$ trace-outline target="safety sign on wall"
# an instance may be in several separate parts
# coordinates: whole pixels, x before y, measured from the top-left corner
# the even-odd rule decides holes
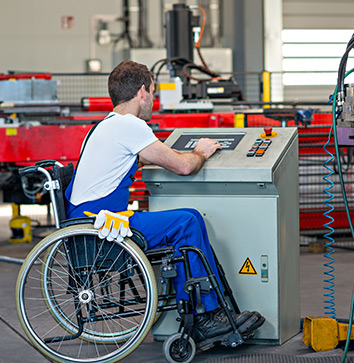
[[[246,274],[253,275],[257,275],[257,272],[252,263],[249,257],[247,257],[240,270],[239,269],[239,274]]]

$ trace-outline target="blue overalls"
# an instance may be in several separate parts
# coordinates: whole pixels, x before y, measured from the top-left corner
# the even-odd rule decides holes
[[[179,247],[192,245],[201,249],[204,253],[214,273],[220,282],[215,262],[209,241],[204,221],[202,217],[198,211],[193,209],[177,209],[173,210],[156,212],[135,212],[133,216],[129,219],[131,226],[139,230],[146,238],[149,248],[160,248],[172,244],[176,250],[180,256]],[[89,211],[97,214],[100,210],[105,209],[114,212],[126,211],[128,206],[129,188],[134,180],[133,176],[137,168],[137,163],[136,161],[130,170],[115,190],[105,197],[92,201],[82,203],[76,206],[70,202],[74,175],[65,193],[67,218],[73,218],[84,217],[83,211]],[[176,263],[177,271],[178,276],[172,280],[176,291],[176,301],[181,299],[188,300],[188,296],[184,290],[184,284],[186,280],[184,268],[182,263]],[[195,253],[189,253],[189,257],[191,272],[193,277],[197,277],[206,276],[206,272],[200,260]],[[217,297],[213,289],[207,294],[202,294],[202,301],[206,308],[206,311],[211,311],[218,307]]]

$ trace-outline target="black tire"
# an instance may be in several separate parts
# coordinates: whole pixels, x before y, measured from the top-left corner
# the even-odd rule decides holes
[[[163,350],[166,360],[170,363],[190,363],[193,359],[196,353],[196,346],[194,340],[190,337],[187,344],[186,350],[182,354],[179,348],[180,341],[182,334],[180,333],[175,333],[166,339],[163,345]]]

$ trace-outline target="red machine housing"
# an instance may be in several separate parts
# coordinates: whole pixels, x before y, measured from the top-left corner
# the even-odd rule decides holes
[[[45,159],[54,159],[66,164],[71,161],[76,165],[83,139],[93,124],[67,124],[72,121],[77,122],[93,122],[103,118],[104,114],[100,115],[80,114],[80,115],[65,117],[66,124],[58,125],[47,125],[0,128],[0,162],[23,166]],[[235,113],[196,113],[164,114],[154,113],[149,123],[161,140],[165,140],[175,128],[183,128],[234,127]],[[325,156],[323,145],[327,140],[332,118],[330,113],[314,114],[312,123],[308,127],[298,126],[299,140],[299,153],[300,165],[303,158],[310,158],[314,159]],[[328,220],[322,215],[326,209],[324,205],[319,208],[318,203],[315,208],[311,206],[300,206],[300,231],[313,230],[322,230],[324,225]],[[279,122],[269,118],[263,114],[258,113],[244,112],[245,127],[279,126]],[[131,186],[131,200],[138,200],[142,209],[147,208],[147,197],[148,193],[141,178],[141,173],[137,172],[137,181]],[[348,228],[348,223],[346,219],[344,209],[334,210],[334,219],[333,228]],[[106,99],[101,106],[96,98],[91,104],[91,110],[110,111],[112,107]],[[297,126],[294,121],[288,121],[287,126]],[[334,145],[329,145],[328,149],[334,153]]]

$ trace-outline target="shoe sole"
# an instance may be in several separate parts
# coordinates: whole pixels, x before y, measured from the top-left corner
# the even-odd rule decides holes
[[[212,348],[218,343],[228,340],[229,337],[235,333],[232,331],[229,332],[225,334],[210,338],[207,339],[201,342],[196,344],[198,350],[200,351],[204,351],[208,350]]]
[[[245,340],[249,339],[253,337],[255,333],[255,330],[259,328],[264,322],[265,320],[266,319],[257,312],[252,312],[252,317],[249,319],[247,321],[244,325],[239,328],[239,330],[244,340]]]

